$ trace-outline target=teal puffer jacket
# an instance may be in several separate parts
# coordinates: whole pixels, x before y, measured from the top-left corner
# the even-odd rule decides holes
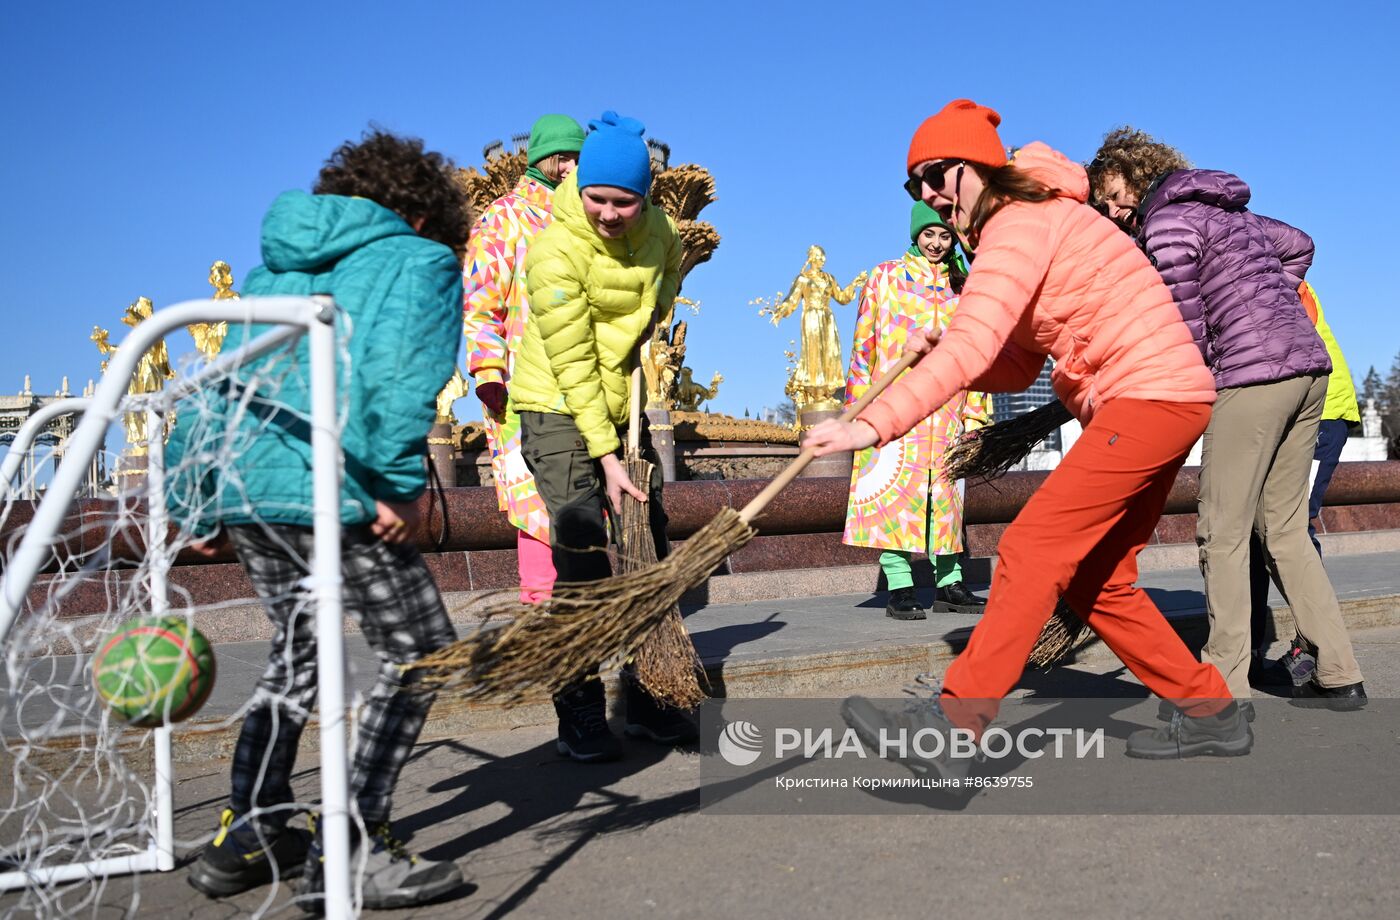
[[[399,215],[369,200],[291,191],[279,196],[263,220],[261,245],[264,264],[247,274],[243,296],[331,294],[339,309],[338,399],[345,422],[342,433],[344,465],[340,518],[347,526],[375,519],[375,501],[404,502],[418,498],[426,489],[426,438],[436,414],[434,401],[452,374],[458,345],[462,296],[460,264],[447,246],[419,237]],[[310,526],[312,519],[309,348],[304,336],[293,349],[281,349],[238,372],[239,382],[256,384],[252,394],[228,381],[193,396],[182,405],[167,448],[168,504],[174,517],[201,534],[221,523],[237,524],[261,521]],[[223,345],[225,355],[272,327],[257,324],[231,327]]]

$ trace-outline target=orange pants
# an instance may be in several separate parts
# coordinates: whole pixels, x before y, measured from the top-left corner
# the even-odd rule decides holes
[[[1210,421],[1209,404],[1114,399],[1100,408],[1082,435],[1001,537],[988,606],[962,654],[950,665],[943,682],[944,708],[952,722],[979,733],[995,716],[1001,699],[1016,685],[1039,634],[1061,595],[1153,694],[1179,702],[1190,715],[1214,714],[1227,704],[1231,692],[1215,666],[1198,662],[1144,591],[1134,585],[1138,575],[1136,557],[1151,538],[1181,464]]]

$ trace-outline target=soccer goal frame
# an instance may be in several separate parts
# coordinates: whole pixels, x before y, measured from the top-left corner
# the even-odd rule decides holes
[[[323,875],[326,917],[352,917],[345,653],[342,615],[340,494],[341,482],[340,424],[337,412],[335,306],[330,296],[189,300],[152,314],[129,333],[109,361],[108,368],[92,396],[55,401],[41,408],[19,429],[0,468],[0,492],[10,501],[13,480],[45,424],[63,414],[83,415],[68,443],[67,451],[0,581],[0,645],[4,645],[80,488],[88,464],[102,450],[109,427],[125,412],[146,412],[148,546],[164,545],[169,523],[164,498],[164,422],[178,400],[256,358],[306,335],[310,356],[314,547],[310,579],[316,606],[322,845],[325,859]],[[172,728],[166,725],[154,729],[156,814],[153,839],[142,853],[0,873],[0,891],[114,875],[174,869]],[[166,334],[191,323],[269,324],[276,327],[158,393],[132,397],[125,392],[142,356]],[[152,615],[169,612],[166,563],[151,566]],[[11,647],[4,656],[13,670],[17,650]]]

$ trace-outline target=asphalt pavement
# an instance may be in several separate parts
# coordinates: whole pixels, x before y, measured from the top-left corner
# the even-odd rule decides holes
[[[549,726],[527,726],[423,743],[404,773],[396,802],[397,830],[424,857],[455,860],[471,883],[451,901],[386,917],[901,917],[919,915],[996,918],[1392,917],[1400,900],[1400,816],[1299,816],[1281,799],[1269,815],[988,815],[925,813],[903,816],[718,816],[697,810],[698,754],[629,741],[624,762],[584,766],[557,758]],[[102,905],[83,914],[120,917],[139,896],[134,915],[165,917],[297,916],[284,887],[211,903],[190,889],[180,871],[110,881],[96,894]],[[212,834],[226,786],[226,762],[179,767],[177,829],[185,861]],[[1356,632],[1356,649],[1373,698],[1400,697],[1400,626]],[[1099,695],[1108,680],[1125,696],[1146,694],[1119,665],[1098,659],[1063,671],[1060,687],[1068,696],[1079,681]],[[316,771],[308,769],[297,777],[301,793],[314,796]],[[1246,770],[1244,759],[1212,762],[1212,770]],[[1150,768],[1192,771],[1201,761],[1184,761]],[[1395,737],[1377,738],[1378,753],[1393,756]],[[15,901],[13,895],[0,899],[0,914]],[[878,685],[867,692],[888,695],[893,688]]]

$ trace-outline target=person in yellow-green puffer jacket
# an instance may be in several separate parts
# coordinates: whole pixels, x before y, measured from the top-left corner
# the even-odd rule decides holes
[[[651,185],[650,159],[641,122],[606,111],[584,140],[577,169],[555,189],[553,223],[537,237],[526,254],[526,280],[530,310],[514,373],[509,400],[521,419],[522,454],[548,509],[557,585],[609,578],[607,513],[619,507],[624,492],[647,504],[658,558],[667,554],[658,460],[651,456],[656,472],[644,491],[629,480],[619,455],[630,406],[630,376],[647,330],[671,307],[679,288],[682,245],[672,220],[646,199]],[[621,746],[607,726],[604,692],[594,662],[555,696],[559,753],[583,762],[620,758]],[[679,711],[661,706],[623,669],[627,734],[670,745],[694,740],[695,726]],[[651,453],[649,439],[642,431],[643,454]]]

